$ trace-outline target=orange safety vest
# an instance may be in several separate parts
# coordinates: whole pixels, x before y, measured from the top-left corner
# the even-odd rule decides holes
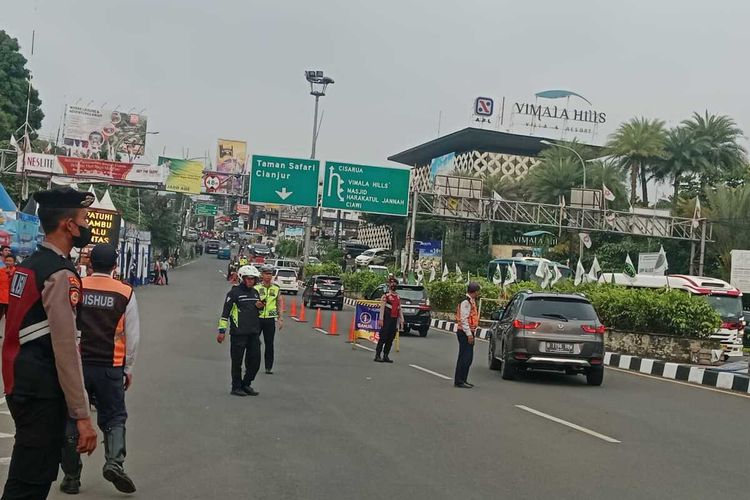
[[[471,306],[471,308],[468,322],[470,327],[473,332],[478,328],[479,322],[479,316],[477,307],[475,301],[470,299],[468,296],[465,300],[468,300]],[[458,304],[455,318],[460,330],[461,322],[461,307],[463,301]]]

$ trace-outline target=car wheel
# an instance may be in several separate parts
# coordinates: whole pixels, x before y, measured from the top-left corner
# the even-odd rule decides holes
[[[503,353],[502,360],[501,371],[501,375],[502,379],[507,380],[513,380],[516,374],[516,370],[511,361],[510,357],[507,353]]]
[[[344,309],[343,308],[344,304],[343,303],[339,303],[341,304],[338,304],[337,309],[338,310],[340,311]]]
[[[590,368],[586,374],[587,384],[591,386],[601,386],[603,382],[604,370],[603,365],[598,367],[594,367]]]
[[[419,329],[419,336],[423,338],[426,337],[429,331],[429,325],[425,325],[427,326],[424,326]]]
[[[404,326],[402,333],[405,335],[410,334],[411,330],[411,327],[407,326]]]
[[[500,370],[503,362],[497,359],[494,354],[494,347],[491,341],[488,348],[488,365],[490,370]]]

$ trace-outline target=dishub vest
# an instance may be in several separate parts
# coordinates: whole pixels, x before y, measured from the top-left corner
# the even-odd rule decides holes
[[[91,276],[83,279],[83,294],[81,304],[81,309],[78,316],[78,327],[81,332],[81,342],[80,347],[81,357],[83,364],[116,367],[124,366],[126,351],[125,324],[125,312],[133,293],[131,287],[107,276]]]

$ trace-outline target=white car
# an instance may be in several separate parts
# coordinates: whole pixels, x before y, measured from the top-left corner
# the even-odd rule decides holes
[[[360,267],[363,267],[371,265],[384,265],[390,253],[388,249],[384,248],[373,248],[365,251],[355,258],[355,264]]]
[[[299,286],[297,273],[296,269],[280,267],[275,269],[273,281],[280,289],[281,293],[289,293],[297,295],[299,290]]]

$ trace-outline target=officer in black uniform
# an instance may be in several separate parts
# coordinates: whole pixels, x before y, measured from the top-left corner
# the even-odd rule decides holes
[[[37,251],[17,267],[11,283],[9,304],[2,350],[2,372],[7,403],[16,427],[15,441],[2,499],[45,499],[58,473],[67,417],[74,419],[78,433],[77,452],[90,454],[96,447],[96,434],[90,418],[88,397],[84,387],[81,361],[77,344],[76,316],[81,298],[81,280],[69,258],[72,247],[84,248],[90,241],[91,233],[86,220],[87,208],[94,200],[94,195],[67,188],[38,192],[33,196],[39,207],[37,212],[46,237]]]
[[[237,396],[256,396],[260,394],[251,386],[259,369],[261,356],[260,345],[260,333],[259,310],[263,308],[258,291],[254,288],[260,275],[254,266],[246,265],[239,268],[238,273],[240,284],[234,287],[227,293],[218,327],[217,342],[223,343],[228,325],[230,336],[231,378],[231,394]],[[241,371],[244,357],[245,375]]]

